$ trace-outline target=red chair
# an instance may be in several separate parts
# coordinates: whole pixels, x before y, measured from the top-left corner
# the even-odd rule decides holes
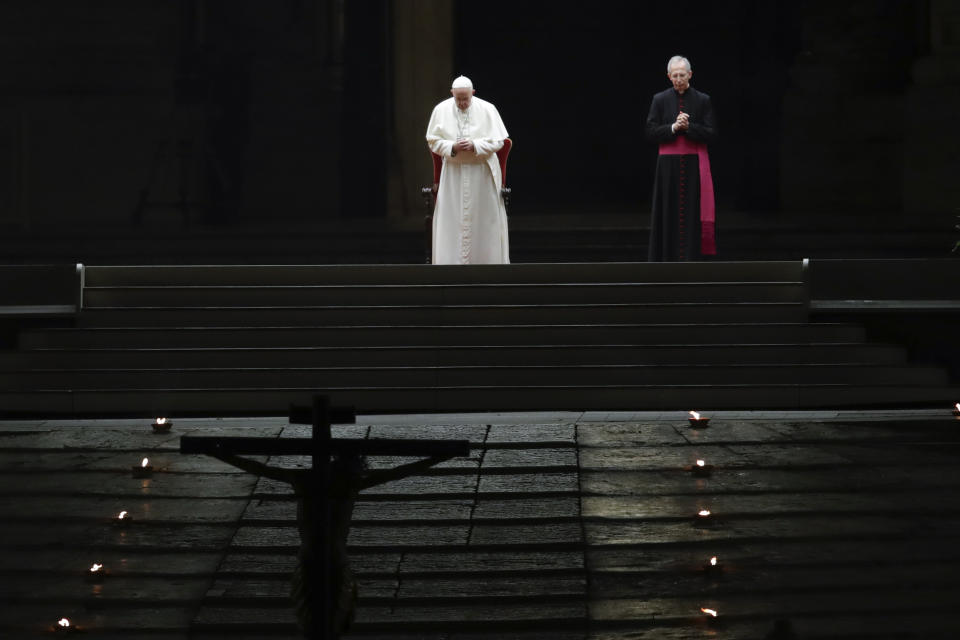
[[[432,239],[433,215],[436,203],[436,198],[442,169],[443,157],[430,151],[433,163],[433,181],[432,186],[422,188],[421,192],[425,201],[426,211],[425,219],[426,251],[426,263],[430,264],[432,260]],[[504,202],[505,208],[509,211],[512,189],[506,186],[507,160],[512,147],[512,142],[511,138],[506,138],[502,148],[496,152],[501,170],[501,196]]]

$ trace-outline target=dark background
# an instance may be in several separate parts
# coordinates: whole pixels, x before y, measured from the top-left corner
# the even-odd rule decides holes
[[[721,141],[712,148],[720,207],[767,211],[778,207],[778,159],[783,98],[788,68],[800,49],[798,4],[760,1],[659,3],[647,2],[594,2],[563,10],[564,5],[540,0],[521,3],[497,0],[457,5],[456,70],[473,78],[479,95],[496,103],[516,144],[511,176],[522,188],[524,210],[568,206],[619,210],[636,207],[649,199],[656,149],[642,137],[651,95],[668,87],[666,62],[674,53],[686,56],[694,66],[693,85],[712,96],[721,130]]]
[[[479,96],[497,105],[515,142],[507,177],[514,188],[512,219],[544,220],[563,213],[576,229],[614,213],[637,228],[625,255],[640,255],[657,149],[642,136],[651,95],[667,87],[666,61],[677,53],[693,62],[693,85],[713,97],[721,135],[711,151],[718,203],[727,229],[746,220],[771,257],[807,256],[820,246],[837,256],[863,235],[855,254],[915,256],[951,244],[952,218],[960,200],[955,119],[960,106],[960,19],[959,5],[931,0],[688,0],[682,4],[596,0],[592,2],[411,0],[13,0],[0,4],[0,261],[137,260],[157,232],[169,233],[170,250],[149,260],[409,260],[409,256],[385,253],[397,240],[372,234],[415,229],[424,215],[418,189],[429,180],[429,159],[422,138],[431,105],[445,99],[451,78],[462,73],[473,78]],[[337,246],[365,242],[365,254],[334,256],[313,248],[252,254],[257,243],[298,241],[309,224],[338,229]],[[206,257],[197,230],[235,230],[251,237],[217,242],[220,253]],[[782,250],[772,242],[774,223],[811,235]],[[843,224],[850,235],[841,238],[820,230],[825,222]],[[547,245],[530,221],[530,238],[515,247]],[[922,247],[904,227],[923,227]]]

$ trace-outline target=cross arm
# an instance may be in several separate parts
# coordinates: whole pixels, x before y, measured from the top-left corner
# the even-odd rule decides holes
[[[377,470],[369,472],[361,483],[360,489],[366,489],[395,480],[418,474],[439,463],[454,457],[456,455],[435,455],[390,469]]]
[[[237,455],[311,455],[313,444],[311,438],[210,437],[206,436],[181,436],[180,453],[195,453],[211,455],[221,455],[225,453]],[[374,439],[332,439],[330,443],[330,450],[333,454],[452,457],[469,455],[470,447],[468,440]]]
[[[269,465],[234,454],[222,449],[215,449],[208,454],[213,457],[253,475],[257,475],[292,484],[297,472],[296,470],[269,466]]]

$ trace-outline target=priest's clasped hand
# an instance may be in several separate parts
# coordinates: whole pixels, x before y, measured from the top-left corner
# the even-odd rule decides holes
[[[672,127],[673,132],[681,131],[685,131],[689,129],[689,115],[681,111],[678,115],[676,120]]]
[[[454,146],[457,151],[475,151],[474,145],[472,141],[468,139],[458,139]]]

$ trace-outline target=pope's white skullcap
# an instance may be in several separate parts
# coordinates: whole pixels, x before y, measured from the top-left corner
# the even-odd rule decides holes
[[[459,88],[473,89],[473,85],[471,80],[465,76],[461,75],[454,80],[451,86],[452,89],[461,89]]]

